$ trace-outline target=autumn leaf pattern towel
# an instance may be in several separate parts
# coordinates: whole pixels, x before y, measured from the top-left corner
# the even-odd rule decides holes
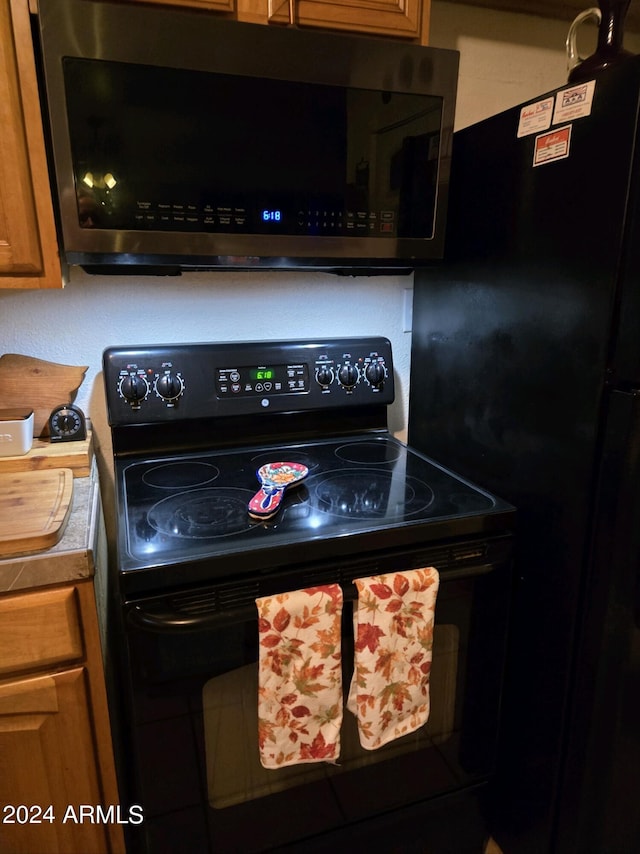
[[[437,569],[430,567],[408,571],[357,579],[358,601],[354,609],[354,628],[355,650],[354,671],[347,706],[357,716],[360,741],[363,748],[373,750],[397,738],[412,732],[426,723],[430,711],[429,678],[431,665],[435,604],[439,582]]]
[[[264,768],[278,768],[294,764],[337,760],[340,752],[340,728],[342,721],[341,631],[342,591],[337,583],[257,599],[259,642],[258,732],[260,760]]]

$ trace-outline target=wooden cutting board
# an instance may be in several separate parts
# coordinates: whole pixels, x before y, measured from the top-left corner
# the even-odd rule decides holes
[[[62,536],[70,513],[73,493],[73,472],[69,469],[62,468],[42,471],[29,471],[0,475],[0,559],[9,556],[36,552],[54,546]]]

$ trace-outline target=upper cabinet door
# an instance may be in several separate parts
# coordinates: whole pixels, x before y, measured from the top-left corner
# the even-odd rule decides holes
[[[429,9],[429,0],[344,0],[293,0],[294,5],[290,7],[289,0],[265,0],[269,5],[269,21],[275,23],[287,23],[292,15],[295,23],[301,26],[319,27],[395,37],[418,41],[424,44],[428,43]]]
[[[0,158],[0,288],[11,287],[24,288],[63,287],[57,246],[36,79],[27,2],[23,0],[11,0],[0,4]]]

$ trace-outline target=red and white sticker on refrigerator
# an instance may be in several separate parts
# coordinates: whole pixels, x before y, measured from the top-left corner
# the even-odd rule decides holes
[[[538,135],[535,139],[533,161],[534,167],[567,158],[569,154],[571,135],[571,124],[563,127],[554,129],[546,133]]]

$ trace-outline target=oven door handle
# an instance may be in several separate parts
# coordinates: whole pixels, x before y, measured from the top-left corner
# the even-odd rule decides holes
[[[233,609],[215,612],[197,613],[186,612],[171,607],[171,603],[160,600],[143,604],[130,604],[127,611],[127,621],[134,628],[152,632],[201,631],[242,623],[257,619],[257,610],[254,604],[241,605]],[[440,578],[441,584],[487,574],[496,569],[496,564],[484,563],[442,571]],[[354,584],[341,580],[345,602],[357,600],[357,591]]]
[[[247,606],[212,614],[200,614],[194,615],[172,610],[158,602],[153,607],[149,606],[133,605],[127,612],[127,621],[134,628],[158,633],[199,631],[218,628],[257,619],[256,606]]]

